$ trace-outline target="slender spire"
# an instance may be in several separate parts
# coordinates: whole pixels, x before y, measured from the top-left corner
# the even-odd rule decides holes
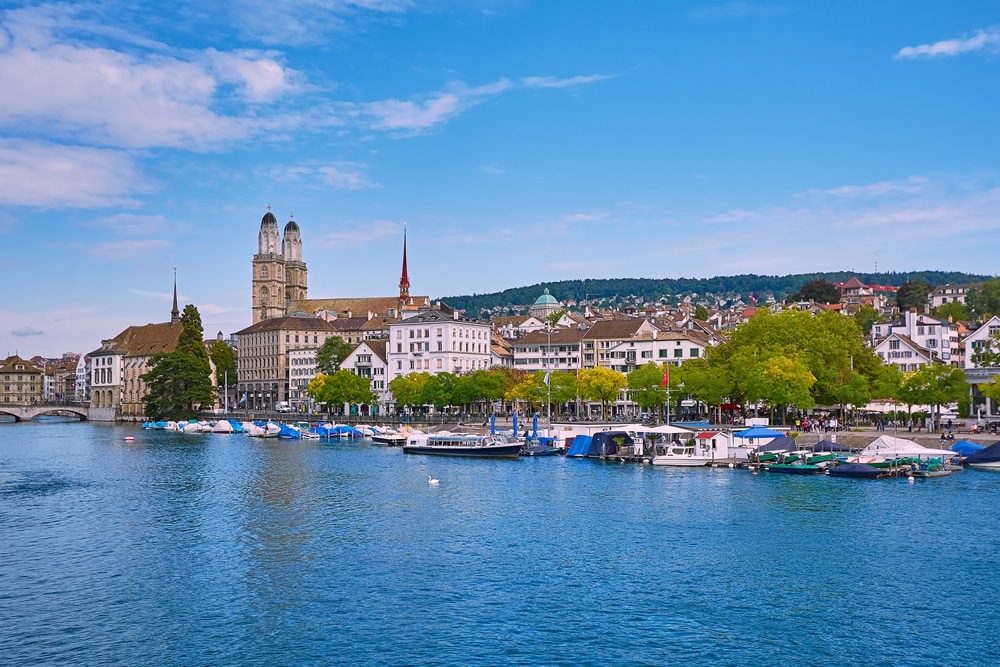
[[[177,292],[177,285],[176,268],[174,268],[174,277],[173,300],[173,307],[171,313],[171,323],[175,323],[180,321],[180,315],[178,307]]]
[[[406,226],[404,222],[404,240],[401,277],[399,285],[400,295],[400,300],[404,306],[405,302],[409,300],[409,293],[410,283],[408,278],[407,257]]]

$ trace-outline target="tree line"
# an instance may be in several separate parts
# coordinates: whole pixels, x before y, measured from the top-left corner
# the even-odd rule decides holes
[[[779,301],[799,291],[807,283],[814,280],[824,280],[830,282],[844,282],[855,276],[866,284],[899,286],[920,280],[929,285],[973,283],[988,280],[990,276],[941,271],[925,271],[902,273],[858,273],[846,272],[823,272],[777,276],[750,274],[704,278],[637,278],[593,279],[558,281],[513,288],[494,293],[449,296],[442,299],[453,308],[462,309],[474,316],[482,311],[497,308],[523,307],[532,304],[546,287],[558,301],[619,298],[631,295],[645,301],[653,301],[665,296],[712,293],[721,296],[730,295],[748,297],[752,292],[759,298],[772,293]]]

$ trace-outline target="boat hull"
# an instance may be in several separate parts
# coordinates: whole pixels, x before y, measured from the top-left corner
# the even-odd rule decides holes
[[[403,452],[407,454],[419,454],[437,456],[447,456],[481,458],[518,458],[521,450],[521,443],[509,443],[501,445],[481,446],[461,446],[407,445],[403,445]]]
[[[389,446],[401,446],[406,442],[406,438],[404,436],[395,434],[375,434],[371,436],[373,443]]]
[[[651,459],[652,464],[658,466],[689,467],[705,467],[711,463],[711,459],[696,457],[690,457],[690,458],[674,456],[656,456]]]
[[[785,464],[774,464],[766,467],[766,471],[775,473],[809,475],[807,474],[818,474],[823,471],[819,466],[804,464],[797,465]]]

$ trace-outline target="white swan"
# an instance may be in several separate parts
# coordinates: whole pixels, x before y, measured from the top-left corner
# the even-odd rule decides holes
[[[438,486],[439,484],[439,480],[437,479],[433,479],[429,474],[428,477],[428,484],[431,486]]]

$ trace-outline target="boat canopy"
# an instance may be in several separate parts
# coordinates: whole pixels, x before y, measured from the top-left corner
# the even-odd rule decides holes
[[[596,433],[592,437],[592,441],[587,456],[590,457],[598,457],[609,456],[617,454],[620,448],[628,447],[630,450],[634,444],[633,438],[627,432],[615,430]]]
[[[689,429],[680,427],[673,425],[661,425],[654,427],[641,427],[641,431],[649,433],[668,434],[683,434],[692,435],[692,431]]]
[[[756,426],[737,432],[734,435],[741,438],[773,438],[782,437],[783,433],[761,426]]]
[[[591,435],[578,435],[573,438],[572,443],[566,453],[566,457],[584,457],[588,454],[592,440]]]
[[[851,448],[845,445],[826,440],[821,440],[814,446],[813,451],[818,452],[848,452],[852,451]]]
[[[967,457],[986,448],[984,446],[964,440],[961,440],[951,445],[950,449],[963,457]]]
[[[983,449],[968,456],[964,461],[968,464],[1000,462],[1000,441],[999,441]]]
[[[888,458],[911,457],[940,457],[951,458],[955,454],[950,450],[930,449],[910,440],[884,435],[871,442],[859,455],[866,457],[883,457]]]
[[[754,449],[759,452],[772,452],[793,451],[798,448],[794,439],[786,436],[780,436],[768,442],[760,445]]]

